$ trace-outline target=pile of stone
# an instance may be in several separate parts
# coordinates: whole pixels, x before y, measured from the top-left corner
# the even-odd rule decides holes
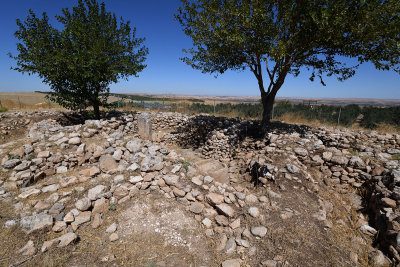
[[[7,172],[7,176],[1,178],[0,200],[9,201],[15,199],[14,208],[21,217],[6,222],[5,226],[9,227],[18,223],[28,234],[38,231],[52,231],[61,235],[42,244],[40,251],[45,252],[54,246],[63,247],[75,242],[78,238],[80,228],[90,223],[92,228],[98,228],[103,222],[104,214],[113,210],[116,205],[121,205],[141,192],[158,192],[169,199],[175,199],[184,205],[206,229],[205,234],[211,238],[215,238],[218,245],[217,250],[232,254],[247,252],[252,256],[256,249],[252,244],[251,240],[265,237],[268,230],[264,225],[241,225],[239,209],[246,209],[252,217],[263,216],[264,207],[269,203],[268,197],[251,194],[248,190],[240,186],[235,187],[219,182],[207,175],[200,175],[194,166],[185,170],[184,161],[176,153],[151,142],[136,138],[137,134],[131,132],[134,127],[133,116],[127,115],[121,119],[99,120],[88,120],[83,125],[61,126],[54,120],[45,120],[35,124],[30,128],[27,143],[13,152],[15,159],[3,158],[1,166]],[[25,254],[36,253],[31,241],[20,251]],[[119,238],[114,234],[109,236],[111,242]],[[89,183],[98,185],[89,187]]]

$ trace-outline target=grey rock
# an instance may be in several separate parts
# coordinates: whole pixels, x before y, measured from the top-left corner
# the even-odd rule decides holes
[[[104,190],[107,188],[103,185],[98,185],[92,188],[88,191],[88,198],[93,201],[94,200],[96,200],[101,197],[104,192]]]
[[[126,148],[132,153],[136,153],[140,151],[142,147],[142,145],[140,141],[135,139],[130,141],[126,144]]]
[[[88,198],[83,198],[76,201],[75,206],[78,210],[83,211],[84,211],[88,210],[91,206],[91,200]]]
[[[388,148],[387,150],[387,154],[388,153],[393,155],[394,154],[400,154],[400,149]]]
[[[227,242],[225,247],[225,251],[227,254],[231,254],[235,252],[236,250],[236,243],[234,238],[230,238]]]
[[[21,227],[25,229],[28,233],[38,230],[49,228],[53,225],[53,220],[52,216],[47,214],[42,213],[36,215],[28,216],[21,218],[20,223]]]
[[[294,151],[297,155],[302,156],[306,156],[308,155],[308,151],[306,149],[298,147],[299,148],[295,148]]]
[[[74,137],[68,140],[68,144],[73,145],[77,145],[81,144],[81,139],[78,137]]]
[[[391,160],[384,163],[385,168],[390,169],[395,169],[399,167],[398,161],[394,160]]]
[[[360,157],[356,156],[352,156],[349,161],[349,164],[352,166],[359,168],[363,168],[365,167],[365,163]]]
[[[179,180],[179,176],[175,175],[167,175],[163,177],[164,180],[166,184],[170,186],[173,185],[177,185]]]
[[[248,211],[251,216],[256,218],[257,217],[260,215],[259,209],[256,207],[250,207]]]
[[[64,210],[64,205],[61,203],[58,202],[56,203],[50,208],[49,213],[49,214],[53,215],[57,215],[58,214],[63,210]]]
[[[335,164],[342,165],[347,165],[347,164],[349,160],[344,156],[339,156],[335,155],[337,156],[333,156],[330,161]]]
[[[9,160],[8,160],[2,164],[2,167],[6,169],[11,169],[15,167],[22,162],[20,161],[22,160],[16,159],[11,159]]]
[[[203,210],[204,209],[204,205],[203,204],[198,202],[195,202],[191,204],[189,208],[190,211],[196,214],[200,214]]]
[[[296,166],[292,164],[288,164],[287,163],[286,168],[290,173],[295,174],[293,173],[297,173],[299,172],[299,168]]]
[[[61,166],[59,167],[58,167],[56,171],[58,175],[59,174],[66,173],[68,170],[69,169],[65,166]]]
[[[24,161],[18,165],[13,169],[16,171],[22,171],[26,170],[30,167],[32,162],[30,161]]]
[[[162,169],[164,165],[162,158],[158,156],[153,156],[149,157],[145,157],[142,161],[140,165],[141,171],[147,172],[152,171],[158,171]]]
[[[251,227],[251,233],[255,236],[260,237],[264,237],[267,233],[267,228],[262,226],[257,226],[259,227]]]

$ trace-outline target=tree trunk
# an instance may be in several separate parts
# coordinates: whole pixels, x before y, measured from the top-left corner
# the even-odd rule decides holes
[[[270,123],[273,107],[274,102],[275,98],[275,94],[271,92],[271,93],[263,95],[262,95],[261,99],[262,99],[263,112],[262,117],[262,126],[264,127]]]
[[[93,105],[94,111],[94,115],[97,120],[101,119],[100,118],[99,103],[98,101],[94,101]]]

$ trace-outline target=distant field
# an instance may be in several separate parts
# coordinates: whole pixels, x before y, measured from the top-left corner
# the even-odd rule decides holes
[[[190,95],[177,95],[167,94],[163,95],[143,94],[139,93],[135,94],[131,93],[121,93],[119,94],[112,94],[109,99],[110,102],[118,101],[118,95],[135,98],[135,101],[153,102],[162,103],[163,101],[170,102],[201,102],[206,104],[210,104],[214,102],[219,103],[258,103],[260,98],[256,96],[212,96]],[[277,101],[287,100],[293,103],[301,103],[308,100],[317,101],[318,104],[335,105],[342,105],[355,104],[363,106],[367,105],[376,106],[393,106],[400,105],[400,99],[379,99],[357,98],[292,98],[278,97]],[[47,104],[47,100],[44,98],[45,94],[34,92],[0,92],[0,101],[9,100],[18,103],[18,98],[21,103],[28,105]]]
[[[23,103],[29,105],[34,105],[40,103],[47,103],[46,99],[44,98],[45,94],[38,93],[32,92],[0,92],[0,101],[2,101],[9,100],[14,102],[18,102],[18,97],[22,104]]]

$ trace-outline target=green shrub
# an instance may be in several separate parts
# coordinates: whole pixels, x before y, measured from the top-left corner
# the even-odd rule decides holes
[[[8,108],[6,107],[0,107],[0,113],[3,112],[7,112],[8,110]]]

